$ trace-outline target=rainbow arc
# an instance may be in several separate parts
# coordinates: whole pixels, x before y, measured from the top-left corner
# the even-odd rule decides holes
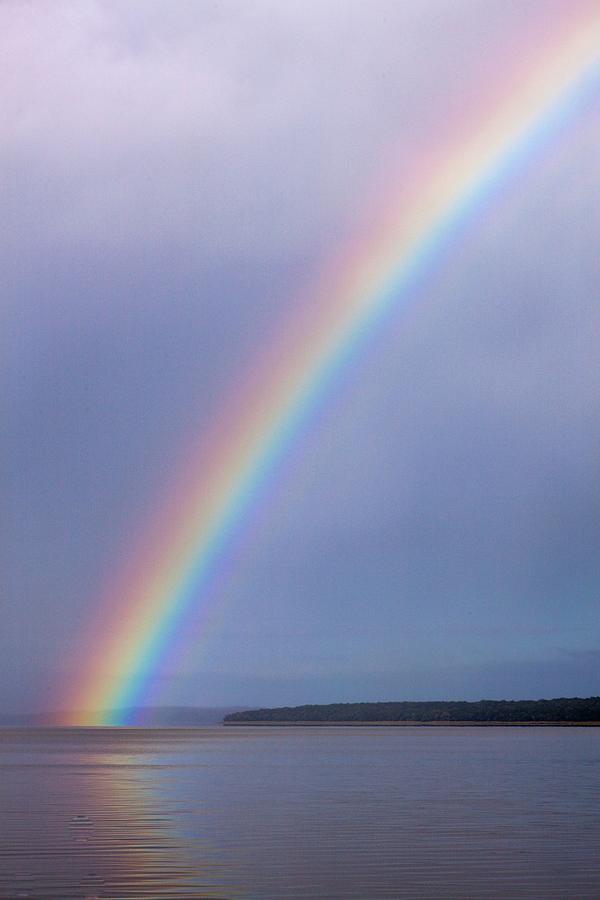
[[[191,458],[191,463],[180,476],[167,509],[158,517],[153,531],[133,554],[129,565],[105,595],[88,643],[82,643],[82,680],[70,697],[61,697],[63,707],[91,711],[88,724],[109,724],[98,711],[125,709],[144,704],[155,673],[189,615],[213,600],[212,584],[227,566],[232,547],[262,496],[279,463],[318,408],[334,377],[354,360],[371,335],[392,314],[411,305],[423,285],[466,229],[476,226],[501,192],[573,122],[582,103],[600,84],[600,7],[592,5],[586,15],[564,24],[553,45],[531,64],[529,75],[498,103],[455,148],[411,173],[412,195],[393,198],[377,217],[379,224],[348,247],[329,265],[307,306],[314,315],[299,317],[254,373],[246,390],[231,401],[214,433]]]

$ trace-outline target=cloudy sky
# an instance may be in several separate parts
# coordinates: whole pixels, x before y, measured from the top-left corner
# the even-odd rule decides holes
[[[43,709],[57,703],[57,685],[76,677],[77,648],[111,576],[126,563],[138,536],[158,513],[189,446],[218,417],[235,387],[330,259],[363,227],[372,198],[410,178],[428,149],[480,121],[475,115],[531,66],[544,43],[551,46],[568,14],[591,8],[587,0],[237,0],[57,0],[53,4],[6,0],[0,6],[2,350],[3,583],[0,636],[0,711]],[[182,704],[277,704],[345,700],[532,697],[599,693],[600,489],[600,254],[600,104],[589,103],[473,226],[408,316],[392,319],[351,367],[283,466],[272,492],[256,512],[209,634],[195,633],[192,620],[182,656],[159,672],[157,701]]]

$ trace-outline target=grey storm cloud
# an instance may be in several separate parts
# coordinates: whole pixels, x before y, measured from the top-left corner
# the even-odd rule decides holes
[[[49,705],[109,574],[125,563],[142,527],[153,520],[190,443],[219,413],[227,397],[322,266],[368,220],[371,197],[385,195],[386,178],[407,179],[430,143],[469,124],[469,115],[514,59],[526,52],[543,21],[565,15],[563,0],[515,2],[252,2],[8,2],[0,4],[2,246],[5,280],[1,400],[7,426],[2,440],[6,579],[2,608],[0,709]],[[399,310],[344,373],[256,511],[244,547],[235,553],[215,635],[206,643],[191,615],[177,666],[169,659],[162,674],[165,697],[180,703],[256,703],[395,698],[592,692],[597,670],[600,499],[597,454],[600,426],[598,204],[600,119],[592,106],[485,211],[405,314]]]
[[[155,3],[151,2],[58,2],[50,5],[6,1],[0,10],[1,43],[7,76],[3,81],[3,217],[17,242],[36,236],[55,244],[97,242],[107,246],[171,241],[195,244],[199,254],[231,257],[304,253],[332,237],[357,214],[382,162],[410,155],[432,125],[460,115],[460,104],[470,104],[490,39],[510,38],[509,21],[500,3],[456,17],[451,4],[430,0],[417,6],[385,2],[372,7],[357,0],[318,2]]]

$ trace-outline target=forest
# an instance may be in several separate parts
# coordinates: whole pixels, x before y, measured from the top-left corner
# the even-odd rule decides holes
[[[474,702],[465,701],[383,702],[337,703],[321,705],[315,704],[290,707],[264,708],[233,713],[224,717],[224,725],[268,723],[438,723],[583,723],[600,722],[600,696],[587,698],[564,698],[529,700],[482,700]]]

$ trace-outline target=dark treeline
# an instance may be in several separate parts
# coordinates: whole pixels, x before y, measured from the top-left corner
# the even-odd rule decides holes
[[[306,705],[294,707],[268,708],[238,712],[225,716],[224,724],[263,722],[477,722],[581,722],[600,721],[600,697],[585,698],[560,698],[545,700],[483,700],[475,702],[459,701],[343,703],[321,705]]]

